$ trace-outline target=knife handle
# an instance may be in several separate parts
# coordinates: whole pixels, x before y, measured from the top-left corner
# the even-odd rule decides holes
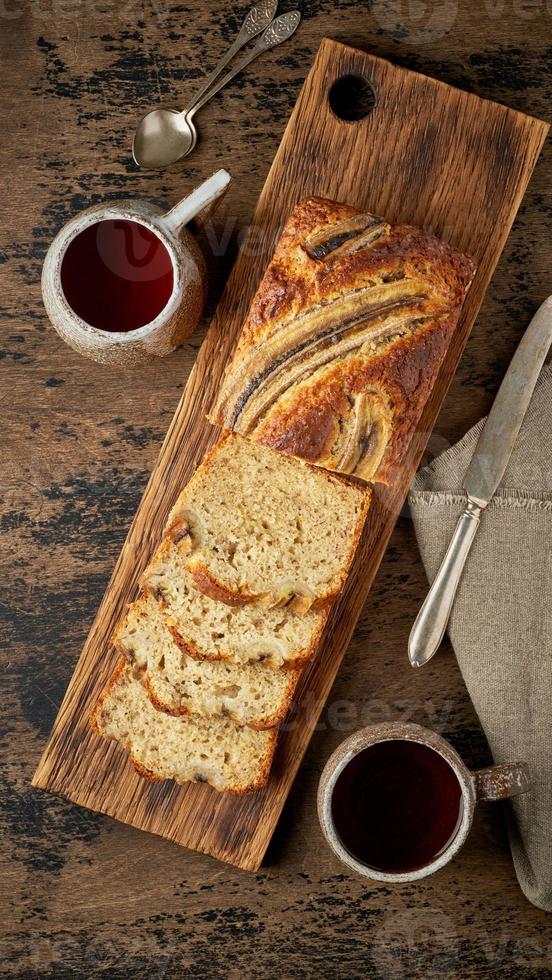
[[[408,652],[411,665],[415,667],[422,666],[432,658],[443,639],[463,569],[480,522],[482,507],[470,499],[458,522],[449,546],[440,568],[416,619],[409,637]]]

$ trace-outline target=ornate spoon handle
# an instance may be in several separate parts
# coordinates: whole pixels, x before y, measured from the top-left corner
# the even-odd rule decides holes
[[[226,53],[220,60],[214,69],[204,81],[187,109],[183,111],[186,116],[204,94],[233,57],[247,42],[262,32],[271,22],[276,12],[278,0],[265,0],[265,2],[256,5],[248,12],[234,41]]]
[[[232,70],[219,80],[213,88],[193,103],[185,112],[186,118],[191,119],[195,112],[200,108],[224,86],[256,58],[265,51],[278,45],[289,38],[295,31],[300,21],[301,16],[299,11],[292,11],[277,18],[270,24],[254,47],[236,63]]]

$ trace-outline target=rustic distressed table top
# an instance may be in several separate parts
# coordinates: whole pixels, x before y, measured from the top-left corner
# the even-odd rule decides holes
[[[252,876],[29,788],[31,776],[203,335],[201,330],[179,352],[155,366],[126,373],[93,365],[64,346],[47,324],[38,289],[41,263],[52,234],[78,209],[103,199],[141,195],[172,203],[197,180],[224,164],[236,178],[206,245],[212,282],[206,326],[306,71],[322,37],[330,35],[544,119],[550,113],[550,12],[545,3],[446,3],[425,9],[394,2],[305,1],[303,24],[293,43],[270,54],[205,108],[198,119],[203,140],[190,160],[164,174],[139,174],[129,158],[130,134],[137,116],[156,101],[184,102],[207,67],[223,52],[237,25],[232,5],[139,0],[124,4],[74,0],[8,0],[0,6],[1,103],[6,137],[2,146],[2,428],[0,524],[3,556],[0,760],[0,973],[17,976],[364,977],[551,977],[552,937],[549,917],[528,904],[515,882],[500,808],[480,808],[471,838],[459,857],[437,876],[415,885],[390,888],[350,876],[323,844],[315,813],[316,784],[325,759],[340,740],[362,723],[391,718],[419,721],[445,733],[473,767],[489,762],[488,751],[449,647],[423,671],[413,673],[406,662],[406,637],[426,586],[410,522],[401,518],[261,872]],[[550,150],[545,148],[432,438],[434,453],[456,439],[486,411],[531,312],[550,291],[551,225]]]

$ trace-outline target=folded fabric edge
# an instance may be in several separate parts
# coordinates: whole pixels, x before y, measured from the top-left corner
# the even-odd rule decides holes
[[[517,819],[512,800],[506,811],[508,835],[514,868],[520,888],[525,897],[530,903],[546,912],[552,912],[552,891],[549,885],[539,879],[527,851],[519,823]]]
[[[499,488],[487,506],[487,510],[514,508],[528,510],[552,511],[552,497],[548,494],[538,494],[538,492],[505,488]],[[420,505],[464,507],[467,500],[467,495],[444,491],[411,490],[408,496],[408,504],[413,506]]]

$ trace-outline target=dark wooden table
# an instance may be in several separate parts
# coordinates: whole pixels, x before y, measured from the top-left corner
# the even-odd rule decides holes
[[[304,2],[304,22],[293,43],[268,55],[200,114],[202,140],[194,156],[168,173],[140,174],[128,156],[134,120],[157,100],[181,104],[228,44],[238,23],[232,5],[138,0],[129,3],[71,0],[7,0],[0,8],[3,211],[1,528],[4,581],[0,606],[2,624],[0,826],[0,973],[21,977],[223,977],[541,978],[552,976],[551,919],[528,903],[515,882],[500,807],[480,809],[471,838],[459,858],[437,876],[419,884],[394,888],[367,884],[343,869],[323,843],[315,812],[316,785],[323,763],[340,740],[361,724],[394,717],[433,726],[450,738],[471,766],[485,765],[490,755],[449,647],[422,672],[412,672],[406,661],[407,634],[426,587],[410,521],[402,517],[260,874],[241,872],[30,788],[30,779],[202,337],[201,330],[177,353],[154,366],[126,372],[96,366],[65,347],[49,326],[41,304],[39,282],[42,257],[56,230],[78,210],[101,200],[140,195],[172,203],[202,177],[224,164],[236,181],[217,217],[217,239],[206,242],[212,283],[206,326],[306,71],[323,36],[332,36],[545,119],[552,99],[550,34],[552,13],[543,2],[485,4],[450,1],[422,11],[397,2]],[[485,412],[532,311],[550,290],[551,229],[550,152],[545,148],[432,439],[433,452],[454,441]]]

